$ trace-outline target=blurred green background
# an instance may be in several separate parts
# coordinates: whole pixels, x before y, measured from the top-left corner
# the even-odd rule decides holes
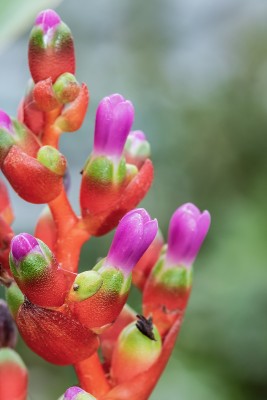
[[[143,130],[151,142],[155,167],[155,181],[150,193],[142,204],[157,219],[166,238],[169,218],[176,208],[184,202],[190,201],[212,213],[212,228],[196,262],[193,292],[180,336],[169,364],[151,399],[156,400],[230,400],[267,399],[267,270],[266,266],[267,210],[267,139],[267,2],[259,0],[145,0],[94,0],[62,1],[57,10],[63,19],[71,28],[76,42],[77,78],[87,83],[91,92],[91,101],[88,116],[80,132],[63,136],[61,144],[62,152],[67,155],[72,171],[71,200],[78,211],[79,171],[91,149],[95,111],[100,98],[117,91],[134,102],[136,113],[134,128]],[[27,38],[35,13],[45,7],[55,6],[59,1],[38,1],[0,0],[0,46],[2,50],[0,70],[0,107],[14,116],[29,75],[27,64]],[[18,348],[30,370],[30,400],[53,400],[77,380],[71,368],[61,368],[52,366],[33,354],[20,342]],[[11,193],[17,219],[14,225],[16,232],[27,231],[32,233],[40,207],[28,205]],[[93,266],[97,258],[107,252],[112,234],[84,245],[80,269]],[[137,308],[140,297],[135,290],[130,297],[131,304]]]

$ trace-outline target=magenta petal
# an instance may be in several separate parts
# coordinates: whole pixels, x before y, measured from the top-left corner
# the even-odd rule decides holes
[[[123,96],[117,93],[110,95],[109,98],[111,104],[113,108],[118,104],[124,102],[125,100]]]
[[[94,140],[94,153],[101,155],[119,157],[121,156],[125,143],[133,122],[134,116],[134,109],[132,103],[126,100],[119,94],[114,94],[104,98],[100,103],[97,110],[96,117]]]
[[[116,105],[113,111],[113,119],[112,123],[110,127],[110,131],[106,146],[106,151],[111,155],[119,157],[121,156],[126,140],[132,126],[134,117],[134,111],[132,103],[129,101],[125,101]]]
[[[23,233],[14,237],[11,242],[11,255],[12,255],[15,262],[19,261],[23,258],[30,252],[38,246],[39,249],[39,244],[37,240],[34,237],[27,233]]]
[[[41,11],[37,16],[35,20],[35,25],[37,25],[41,26],[44,32],[47,33],[48,30],[52,28],[54,28],[61,22],[61,18],[59,16],[55,11],[51,9],[46,9],[48,10]]]
[[[104,148],[105,150],[107,139],[108,141],[110,124],[112,120],[113,112],[111,102],[109,97],[105,97],[100,103],[97,110],[96,117],[95,127],[94,142],[94,152],[97,153],[101,153]]]
[[[205,238],[208,232],[210,226],[211,220],[211,219],[210,215],[208,211],[204,211],[200,217],[199,218],[197,224],[197,230],[193,241],[192,242],[190,249],[188,252],[187,257],[189,263],[193,261],[198,253]]]
[[[187,203],[176,210],[171,219],[169,228],[168,243],[167,259],[169,263],[174,264],[182,263],[186,265],[191,265],[196,257],[208,231],[210,224],[210,214],[205,210],[202,214],[197,207],[191,203]]]
[[[75,386],[71,387],[65,392],[63,400],[76,400],[76,396],[81,393],[87,394],[86,393],[86,392],[79,387]]]
[[[106,263],[117,267],[128,273],[129,273],[134,266],[139,260],[143,254],[147,249],[154,239],[158,229],[158,225],[156,220],[152,220],[147,212],[143,209],[137,209],[131,211],[124,216],[120,222],[117,229],[110,249],[107,258]]]
[[[156,219],[155,219],[148,222],[144,225],[143,237],[141,242],[139,246],[139,251],[135,260],[134,265],[136,264],[148,248],[153,241],[157,234],[158,230],[158,223]]]
[[[119,267],[124,268],[127,270],[131,267],[131,257],[133,253],[134,249],[138,247],[143,234],[142,217],[137,213],[131,213],[130,217],[126,215],[120,222],[117,229],[108,254],[107,259],[109,264]]]
[[[6,129],[6,130],[11,132],[12,130],[12,122],[9,116],[4,111],[0,109],[0,128]]]

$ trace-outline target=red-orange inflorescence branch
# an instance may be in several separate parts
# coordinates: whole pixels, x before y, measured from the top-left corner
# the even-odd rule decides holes
[[[134,209],[150,189],[155,171],[150,156],[150,145],[142,131],[131,131],[134,118],[134,105],[117,92],[101,100],[97,109],[93,148],[84,165],[81,178],[80,199],[81,217],[75,213],[68,198],[68,172],[66,158],[59,152],[60,138],[63,132],[71,132],[80,128],[85,118],[89,101],[89,93],[86,84],[79,84],[74,75],[75,69],[74,43],[70,29],[53,10],[45,10],[38,15],[30,35],[29,48],[29,64],[32,81],[20,105],[18,120],[10,118],[4,111],[0,111],[0,167],[10,184],[20,197],[31,203],[46,204],[36,225],[35,236],[25,233],[14,235],[11,225],[13,216],[5,184],[0,180],[0,282],[6,286],[8,305],[22,337],[31,349],[46,360],[57,365],[73,365],[81,387],[70,387],[60,399],[67,400],[83,399],[114,400],[147,400],[166,366],[179,332],[192,287],[192,266],[209,228],[211,215],[205,210],[202,214],[195,205],[188,203],[178,208],[171,219],[168,240],[166,245],[155,220],[143,209]],[[79,273],[79,259],[82,246],[93,236],[101,236],[117,227],[108,255],[86,271]],[[26,399],[27,373],[21,360],[8,352],[2,356],[0,348],[0,368],[7,377],[11,368],[18,383],[12,396],[0,379],[0,388],[9,400]],[[142,292],[142,315],[138,315],[126,304],[133,274],[133,282]]]

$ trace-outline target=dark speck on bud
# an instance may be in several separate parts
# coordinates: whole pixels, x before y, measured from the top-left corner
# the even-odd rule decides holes
[[[9,311],[9,309],[5,301],[0,299],[0,348],[5,347],[9,347],[14,348],[17,340],[17,333],[14,321],[13,320]]]
[[[149,317],[147,320],[144,316],[140,315],[137,315],[138,321],[136,322],[136,326],[140,332],[152,340],[157,341],[153,332],[153,324],[152,317]]]
[[[79,285],[77,284],[73,284],[73,289],[74,291],[78,291],[79,287]]]

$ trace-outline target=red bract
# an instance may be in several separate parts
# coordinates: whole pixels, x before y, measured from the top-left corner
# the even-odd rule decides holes
[[[28,302],[24,302],[17,313],[16,322],[21,335],[29,347],[37,354],[53,364],[62,365],[74,364],[92,355],[97,350],[99,341],[97,335],[92,332],[79,323],[76,319],[71,316],[65,308],[54,310],[47,309],[36,306]]]
[[[21,197],[25,200],[32,203],[46,203],[51,201],[59,195],[63,188],[62,176],[51,171],[34,158],[29,156],[25,153],[17,146],[13,146],[6,157],[3,164],[2,169],[3,172],[13,188],[18,194]]]
[[[33,99],[33,95],[31,90],[25,97],[25,98],[21,100],[18,111],[18,120],[22,123],[26,125],[35,135],[39,137],[42,133],[44,129],[45,123],[45,116],[44,112],[39,109]]]
[[[152,161],[148,159],[146,161],[139,171],[126,186],[122,187],[119,192],[115,187],[111,193],[109,190],[93,181],[84,177],[82,181],[80,196],[80,201],[82,213],[84,221],[92,235],[99,236],[106,234],[116,226],[121,218],[130,210],[137,206],[139,203],[147,193],[152,183],[154,174]],[[90,212],[91,207],[97,208],[95,213]]]

